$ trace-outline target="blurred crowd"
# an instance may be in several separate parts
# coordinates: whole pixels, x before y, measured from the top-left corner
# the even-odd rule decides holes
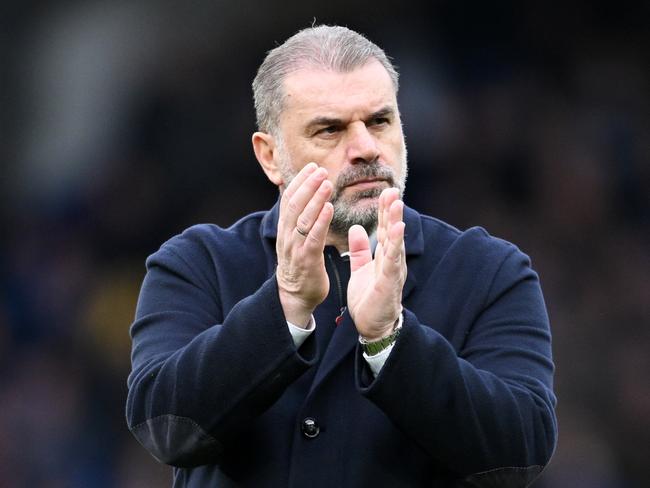
[[[147,256],[164,241],[193,223],[212,222],[226,227],[246,213],[271,207],[278,195],[256,164],[249,139],[255,129],[250,84],[266,51],[311,22],[344,24],[366,34],[392,56],[401,73],[400,105],[409,152],[410,171],[405,203],[462,228],[476,225],[515,243],[530,256],[541,278],[553,329],[560,438],[553,460],[534,488],[633,488],[646,486],[650,475],[650,89],[648,3],[616,3],[603,7],[577,1],[561,7],[521,2],[438,1],[408,4],[332,1],[316,7],[306,2],[262,2],[69,1],[53,4],[34,1],[2,2],[0,55],[0,227],[0,487],[150,487],[171,485],[171,468],[156,464],[127,432],[124,415],[130,344],[128,333]]]

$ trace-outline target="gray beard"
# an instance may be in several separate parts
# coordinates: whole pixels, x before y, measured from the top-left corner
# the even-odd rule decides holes
[[[364,227],[369,236],[376,230],[378,218],[377,217],[378,204],[376,200],[372,205],[366,205],[362,208],[355,208],[355,204],[365,198],[369,198],[378,199],[383,189],[378,188],[367,190],[357,193],[352,197],[344,201],[342,200],[332,201],[334,208],[334,212],[330,228],[333,233],[338,235],[345,236],[352,225],[358,224]]]
[[[357,192],[345,197],[342,193],[347,186],[364,179],[375,178],[384,180],[389,186],[398,188],[402,197],[407,174],[406,153],[406,147],[404,149],[401,179],[397,180],[394,170],[377,162],[356,164],[338,175],[330,201],[335,209],[329,231],[339,236],[346,237],[351,226],[357,224],[362,226],[370,236],[376,229],[377,223],[378,199],[384,188],[375,188]],[[290,164],[290,159],[281,156],[281,173],[287,186],[295,175]],[[365,198],[372,198],[374,203],[358,204]]]
[[[375,188],[357,192],[345,197],[343,192],[347,186],[364,179],[377,178],[384,180],[390,187],[398,187],[393,170],[376,162],[372,163],[360,163],[345,172],[340,173],[334,186],[334,192],[330,200],[334,208],[334,212],[330,228],[333,233],[342,236],[346,236],[350,227],[356,224],[363,226],[369,235],[376,231],[377,223],[378,199],[384,188]],[[363,199],[373,199],[373,203],[359,204]]]

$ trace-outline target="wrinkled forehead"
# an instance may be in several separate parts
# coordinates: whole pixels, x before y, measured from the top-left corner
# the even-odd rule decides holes
[[[362,66],[347,72],[343,72],[317,67],[301,67],[287,75],[283,82],[283,95],[281,119],[293,119],[297,117],[325,116],[340,118],[348,118],[372,113],[389,105],[397,113],[396,91],[392,79],[382,64],[373,59]]]

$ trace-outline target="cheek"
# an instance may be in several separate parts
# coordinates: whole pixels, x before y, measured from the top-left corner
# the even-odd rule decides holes
[[[404,143],[403,137],[398,134],[385,141],[384,148],[385,153],[390,160],[390,165],[397,168],[401,167],[401,158],[405,148]]]
[[[328,179],[333,183],[335,183],[337,177],[344,165],[346,160],[344,152],[340,149],[339,145],[335,147],[324,149],[325,148],[312,151],[310,155],[311,159],[309,160],[315,162],[320,166],[325,168],[328,172]]]
[[[336,145],[312,142],[303,144],[292,149],[292,160],[296,166],[301,168],[310,162],[314,162],[330,171],[334,170],[340,157],[338,154],[338,149]]]

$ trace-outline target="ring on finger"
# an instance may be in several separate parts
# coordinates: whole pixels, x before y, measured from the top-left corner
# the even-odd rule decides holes
[[[304,231],[297,226],[296,225],[295,229],[300,235],[306,238],[308,233]]]

